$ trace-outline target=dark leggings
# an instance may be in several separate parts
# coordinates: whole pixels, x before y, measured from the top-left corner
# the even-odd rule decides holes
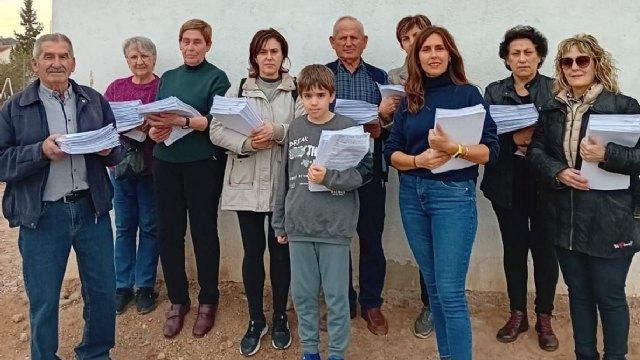
[[[270,255],[270,277],[273,296],[273,314],[284,314],[286,310],[287,300],[290,283],[290,271],[289,248],[287,244],[278,244],[274,232],[270,225],[272,213],[263,212],[239,211],[237,213],[244,250],[244,255],[242,269],[243,280],[249,308],[250,319],[256,321],[265,321],[263,306],[263,294],[265,278],[264,261],[264,254],[267,243]],[[267,238],[265,238],[265,220],[268,220],[267,227]]]

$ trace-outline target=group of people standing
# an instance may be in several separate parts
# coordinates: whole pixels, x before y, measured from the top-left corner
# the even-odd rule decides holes
[[[0,114],[0,180],[7,182],[2,209],[11,226],[20,226],[19,244],[30,305],[32,359],[56,359],[58,299],[70,247],[77,253],[83,288],[85,332],[76,354],[79,359],[107,359],[115,341],[115,313],[122,314],[133,300],[142,315],[157,307],[156,270],[159,256],[170,303],[163,329],[165,338],[178,336],[191,306],[185,263],[185,236],[188,220],[197,265],[198,305],[192,335],[203,338],[214,326],[219,298],[218,279],[220,252],[217,224],[218,208],[236,212],[244,251],[242,270],[250,323],[238,347],[245,357],[258,353],[263,337],[270,332],[272,347],[284,351],[292,342],[286,310],[290,286],[304,360],[319,360],[319,289],[326,296],[330,359],[344,359],[349,344],[350,320],[360,314],[373,334],[388,334],[388,324],[382,309],[386,261],[382,245],[388,165],[398,169],[400,213],[408,242],[418,264],[423,306],[413,325],[415,336],[425,338],[435,329],[440,359],[472,359],[472,331],[464,287],[477,226],[476,189],[479,165],[486,166],[480,188],[493,205],[502,235],[510,315],[496,339],[510,343],[529,328],[527,310],[527,256],[531,250],[534,265],[536,329],[540,348],[552,352],[560,346],[551,325],[559,262],[569,293],[576,359],[599,359],[596,338],[599,312],[604,336],[604,358],[626,359],[630,314],[624,288],[632,257],[638,249],[635,214],[640,210],[640,150],[584,136],[590,114],[639,114],[638,101],[620,94],[612,58],[591,35],[577,35],[561,42],[554,60],[554,79],[538,72],[548,53],[547,39],[535,28],[521,25],[507,30],[498,53],[511,75],[487,86],[484,96],[468,81],[461,53],[448,29],[433,25],[425,15],[403,17],[395,34],[407,57],[404,65],[387,73],[361,58],[368,41],[362,22],[348,15],[336,20],[329,41],[338,59],[325,65],[307,65],[296,79],[288,73],[288,42],[274,29],[259,30],[249,45],[249,73],[235,90],[224,72],[205,59],[213,44],[210,24],[194,18],[180,27],[178,39],[184,64],[157,77],[154,72],[157,56],[155,44],[143,36],[125,40],[122,51],[133,75],[111,82],[104,96],[69,79],[76,64],[70,39],[61,34],[44,35],[36,41],[32,64],[39,79],[4,105]],[[186,117],[168,113],[149,115],[136,136],[121,135],[122,146],[95,154],[67,155],[54,142],[59,135],[96,129],[115,122],[107,101],[140,100],[145,103],[174,96],[206,115]],[[354,120],[332,113],[335,98],[365,101],[378,106],[378,120],[363,126],[374,141],[370,152],[357,167],[339,172],[314,164],[320,131],[353,127]],[[480,144],[459,144],[435,123],[435,108],[457,109],[480,104],[487,108]],[[265,124],[246,136],[226,128],[208,114],[215,95],[243,96],[258,111]],[[488,105],[533,104],[539,112],[538,125],[498,136]],[[596,162],[604,170],[631,176],[631,188],[612,191],[591,190],[579,171],[582,161]],[[272,297],[271,322],[266,319],[263,299],[265,276],[264,251],[269,248]],[[353,287],[350,242],[355,232],[359,240],[359,295]],[[406,98],[382,97],[377,84],[404,84]],[[455,157],[470,161],[475,166],[441,173],[432,171]],[[176,127],[193,130],[170,146],[163,143]],[[113,189],[116,228],[115,247],[108,213]],[[330,192],[309,192],[308,182],[325,185]]]

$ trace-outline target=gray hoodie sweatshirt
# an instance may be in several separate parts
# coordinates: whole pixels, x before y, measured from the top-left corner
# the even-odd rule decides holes
[[[297,118],[290,124],[283,148],[283,158],[287,163],[282,167],[272,220],[272,226],[277,236],[288,236],[289,241],[309,241],[342,244],[349,244],[356,229],[359,211],[359,200],[356,189],[370,180],[372,172],[372,158],[369,152],[356,167],[341,171],[327,169],[326,175],[322,184],[331,190],[330,192],[309,192],[307,174],[309,166],[314,162],[322,130],[340,130],[357,125],[353,119],[336,114],[331,120],[323,124],[315,124],[309,121],[306,115]]]

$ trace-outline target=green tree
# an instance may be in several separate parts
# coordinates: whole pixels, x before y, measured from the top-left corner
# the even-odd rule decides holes
[[[5,82],[7,78],[11,79],[14,91],[18,91],[23,89],[29,84],[33,77],[30,61],[33,49],[36,39],[43,29],[43,25],[37,21],[37,16],[36,12],[33,8],[33,0],[24,0],[24,6],[21,10],[20,15],[21,21],[20,23],[24,29],[23,33],[14,32],[17,42],[11,52],[10,63],[0,65],[0,86]]]
[[[12,60],[20,55],[31,55],[36,39],[43,29],[42,23],[38,22],[36,12],[33,8],[33,0],[24,0],[24,6],[21,10],[20,16],[21,20],[20,24],[24,27],[24,33],[19,33],[15,31],[14,32],[15,37],[18,43],[17,43],[12,52]]]

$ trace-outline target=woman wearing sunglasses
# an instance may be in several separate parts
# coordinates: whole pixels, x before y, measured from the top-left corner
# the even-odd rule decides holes
[[[593,36],[580,34],[559,43],[555,66],[554,99],[544,106],[527,155],[527,159],[538,179],[548,200],[542,210],[544,230],[555,241],[560,267],[569,290],[570,310],[574,334],[576,358],[586,360],[599,359],[596,337],[599,312],[602,325],[604,344],[604,359],[613,360],[625,359],[628,347],[629,313],[625,291],[626,279],[633,255],[638,249],[638,220],[634,218],[634,210],[638,208],[640,191],[640,143],[633,147],[627,147],[612,143],[600,143],[598,139],[584,136],[590,114],[640,114],[640,106],[636,100],[621,94],[617,82],[617,72],[610,54],[601,47]],[[604,191],[590,190],[589,183],[579,172],[584,161],[597,163],[600,168],[613,173],[629,175],[632,183],[629,189]]]

